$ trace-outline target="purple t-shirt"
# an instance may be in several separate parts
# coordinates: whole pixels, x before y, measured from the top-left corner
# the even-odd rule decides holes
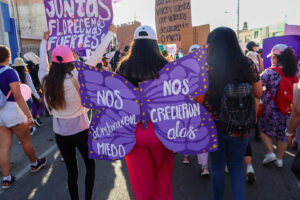
[[[20,80],[18,76],[16,71],[13,69],[9,69],[0,74],[0,88],[4,95],[8,95],[10,88],[9,84],[15,82],[20,82]],[[15,102],[15,100],[12,94],[11,94],[7,101],[10,101]],[[0,66],[0,69],[4,68],[6,66]]]

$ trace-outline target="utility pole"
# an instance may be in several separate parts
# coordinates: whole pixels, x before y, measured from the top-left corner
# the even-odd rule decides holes
[[[238,0],[237,15],[237,37],[239,42],[239,26],[240,18],[239,20],[240,16],[240,0]]]

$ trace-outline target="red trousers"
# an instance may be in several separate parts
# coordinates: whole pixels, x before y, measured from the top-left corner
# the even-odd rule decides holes
[[[154,130],[152,122],[148,122],[148,129],[143,129],[141,123],[137,124],[136,135],[136,144],[132,151],[125,157],[126,162],[129,172],[131,185],[135,199],[136,200],[173,200],[172,187],[173,161],[174,153],[163,146],[163,145],[156,136]]]

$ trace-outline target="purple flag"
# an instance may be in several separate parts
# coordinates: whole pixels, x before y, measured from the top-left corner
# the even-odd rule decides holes
[[[205,60],[206,46],[199,49],[195,52],[168,64],[161,70],[159,79],[151,80],[141,83],[137,89],[124,78],[116,74],[92,67],[79,62],[74,62],[79,74],[79,80],[81,88],[81,97],[83,106],[100,110],[102,112],[94,118],[91,124],[89,134],[89,149],[91,158],[111,160],[121,159],[131,151],[135,144],[135,132],[137,123],[142,122],[144,128],[147,128],[147,121],[152,121],[157,136],[165,147],[175,152],[187,154],[192,154],[203,153],[217,150],[217,132],[214,121],[203,106],[192,100],[192,98],[206,93],[209,85],[205,68]]]
[[[44,0],[48,29],[50,32],[50,38],[48,44],[48,50],[54,50],[52,49],[59,45],[64,45],[69,47],[74,50],[79,50],[94,49],[100,44],[103,37],[105,36],[112,21],[113,17],[112,3],[111,0],[103,0],[99,1],[91,0],[84,1],[68,0]]]

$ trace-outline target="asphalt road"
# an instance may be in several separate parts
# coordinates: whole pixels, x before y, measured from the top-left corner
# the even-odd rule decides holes
[[[24,200],[28,199],[41,200],[70,200],[66,185],[67,175],[65,165],[61,160],[61,156],[56,146],[52,129],[52,119],[49,117],[42,120],[47,124],[43,127],[38,129],[35,135],[32,136],[32,140],[38,155],[47,155],[48,163],[46,168],[34,174],[29,172],[29,162],[23,152],[21,147],[15,137],[11,154],[11,170],[13,174],[17,176],[17,181],[11,189],[5,191],[0,189],[0,200]],[[246,200],[300,200],[300,190],[296,185],[296,180],[290,170],[290,166],[296,151],[289,148],[289,153],[284,156],[284,167],[280,170],[272,164],[268,166],[262,166],[262,162],[265,152],[262,142],[251,141],[254,157],[254,167],[256,172],[257,180],[253,186],[246,183]],[[94,190],[93,199],[98,200],[128,200],[133,198],[129,180],[128,171],[124,160],[112,162],[96,160],[96,176]],[[176,154],[174,163],[173,188],[174,200],[200,200],[212,199],[211,182],[209,178],[202,178],[200,175],[200,167],[197,163],[196,157],[192,156],[192,163],[189,165],[182,165],[182,155]],[[80,199],[84,199],[84,186],[83,186],[85,170],[81,156],[78,156],[79,172],[79,185]],[[232,199],[230,185],[230,179],[227,175],[226,180],[225,196],[224,199],[228,200]]]

